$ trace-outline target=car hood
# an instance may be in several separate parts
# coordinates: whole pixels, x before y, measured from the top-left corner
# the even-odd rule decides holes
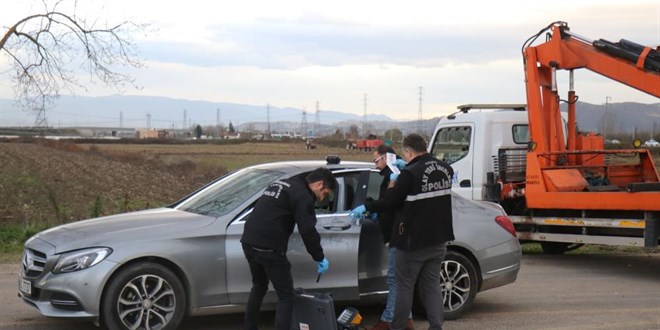
[[[54,246],[57,253],[94,246],[104,246],[111,247],[118,242],[130,240],[141,240],[147,238],[150,234],[165,237],[206,226],[212,223],[216,218],[165,208],[147,210],[86,220],[63,225],[46,230],[33,236]]]

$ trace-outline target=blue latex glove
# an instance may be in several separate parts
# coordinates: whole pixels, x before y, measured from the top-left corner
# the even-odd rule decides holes
[[[389,178],[391,182],[392,181],[396,181],[398,177],[398,174],[392,173],[391,173]]]
[[[407,165],[407,163],[402,159],[396,159],[396,161],[392,164],[394,165],[401,170],[405,168]]]
[[[350,211],[349,215],[354,218],[359,218],[363,217],[365,212],[366,212],[366,208],[364,205],[360,205]]]
[[[322,261],[318,262],[317,263],[317,272],[321,274],[326,272],[328,270],[329,266],[329,262],[327,258],[324,258]]]
[[[376,221],[378,221],[377,213],[371,213],[369,217],[371,220],[375,222]]]

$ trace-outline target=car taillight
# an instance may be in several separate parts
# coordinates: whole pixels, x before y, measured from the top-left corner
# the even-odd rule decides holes
[[[506,216],[500,215],[495,218],[495,222],[503,228],[508,232],[515,237],[516,237],[516,231],[514,226],[511,220]]]

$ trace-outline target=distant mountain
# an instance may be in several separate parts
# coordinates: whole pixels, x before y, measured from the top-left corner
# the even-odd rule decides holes
[[[606,109],[605,105],[598,105],[582,102],[576,103],[576,114],[578,126],[581,131],[600,131],[603,126],[604,117],[607,113],[606,122],[608,120],[611,131],[621,133],[632,133],[635,128],[639,131],[644,131],[651,132],[656,124],[656,130],[660,128],[660,103],[650,104],[646,104],[629,102],[608,104]],[[562,110],[566,110],[566,103],[561,105]]]
[[[302,132],[306,120],[308,132],[315,131],[317,135],[333,134],[338,128],[347,133],[351,125],[355,125],[362,131],[363,119],[361,115],[347,113],[336,110],[321,110],[319,114],[319,124],[317,125],[314,111],[308,111],[304,118],[302,109],[271,106],[268,112],[265,105],[252,105],[179,99],[164,97],[115,95],[102,97],[63,96],[56,100],[56,105],[46,109],[49,127],[120,127],[120,119],[125,127],[146,127],[149,115],[152,128],[175,128],[190,127],[194,124],[205,126],[215,126],[219,109],[220,123],[225,126],[231,123],[240,130],[266,131],[269,115],[271,132]],[[607,107],[578,101],[576,108],[578,126],[581,131],[599,131],[606,126],[613,132],[631,133],[635,128],[640,132],[656,130],[660,130],[660,103],[651,104],[631,103],[610,103]],[[416,131],[431,134],[439,118],[423,120],[421,124],[417,121],[395,121],[384,115],[378,114],[367,114],[367,131],[376,134],[382,134],[392,128],[399,128],[404,134]],[[34,114],[23,111],[10,99],[0,99],[0,126],[31,126],[34,122]],[[565,111],[566,103],[560,106]],[[186,120],[184,124],[184,111]]]
[[[147,114],[151,115],[151,127],[160,128],[180,128],[194,124],[205,126],[216,125],[218,110],[220,110],[220,122],[224,125],[232,124],[238,126],[253,122],[267,122],[268,114],[266,105],[249,105],[232,103],[189,100],[164,97],[115,95],[102,97],[62,96],[56,100],[56,105],[47,109],[48,126],[77,126],[118,127],[122,119],[124,127],[147,127]],[[11,99],[0,99],[0,126],[24,126],[34,124],[34,115],[21,110]],[[287,107],[278,107],[270,105],[270,122],[291,122],[298,123],[298,129],[303,121],[302,109]],[[322,109],[319,114],[319,123],[326,125],[333,125],[343,121],[361,121],[363,116],[332,110]],[[377,114],[368,114],[367,121],[393,121],[388,116]],[[306,111],[306,123],[313,125],[315,121],[314,111]],[[184,110],[187,123],[184,126]]]

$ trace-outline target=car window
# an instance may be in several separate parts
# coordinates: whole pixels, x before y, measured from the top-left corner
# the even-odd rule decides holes
[[[355,204],[355,197],[356,197],[360,172],[348,172],[346,173],[335,173],[335,177],[338,185],[332,194],[324,201],[317,201],[315,204],[315,209],[317,214],[324,214],[346,212],[352,209]]]
[[[343,212],[351,210],[355,205],[358,186],[360,172],[354,172],[352,173],[343,173],[336,176],[339,186],[337,192],[339,197],[337,201],[337,212]]]
[[[270,170],[248,168],[234,173],[201,190],[179,204],[175,209],[205,215],[216,216],[220,216],[228,213],[271,183],[282,176],[282,172]]]
[[[369,175],[369,180],[367,193],[366,197],[371,198],[375,200],[378,200],[380,196],[380,186],[382,182],[383,178],[383,176],[378,172],[372,171]]]
[[[454,163],[463,158],[468,154],[470,147],[472,129],[468,126],[459,126],[455,127],[446,127],[439,130],[436,135],[431,150],[431,154],[435,157],[450,164]]]
[[[527,124],[517,124],[512,126],[512,131],[513,139],[516,144],[527,144],[529,141],[529,128]]]

